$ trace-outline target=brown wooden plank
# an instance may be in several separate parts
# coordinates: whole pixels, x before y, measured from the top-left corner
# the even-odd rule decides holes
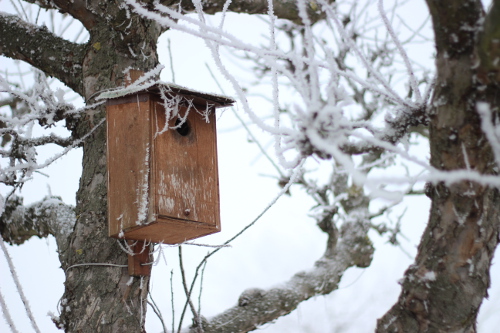
[[[212,111],[208,117],[209,123],[192,108],[180,107],[180,114],[184,116],[188,112],[187,122],[190,128],[188,135],[181,135],[178,130],[170,129],[154,137],[154,166],[153,170],[155,182],[154,196],[157,207],[156,215],[199,222],[203,222],[215,226],[220,227],[218,176],[216,141],[215,115]],[[158,106],[154,110],[152,134],[165,126],[165,114],[164,109]],[[169,127],[174,126],[174,120],[170,120]]]
[[[158,220],[145,226],[139,226],[131,228],[125,232],[127,239],[132,239],[149,241],[154,243],[177,244],[182,243],[186,241],[218,232],[220,229],[214,226],[203,223],[191,222],[192,221],[179,220],[168,218],[159,218]]]
[[[142,241],[136,241],[130,240],[128,242],[130,249],[135,255],[128,254],[128,272],[130,276],[150,276],[151,272],[151,268],[153,260],[151,252],[151,245],[146,243]]]
[[[150,97],[151,96],[147,93],[142,92],[132,95],[127,95],[120,97],[114,98],[107,101],[107,105],[108,107],[114,105],[121,104],[125,104],[149,101]]]
[[[147,203],[149,186],[149,163],[151,146],[149,142],[150,134],[150,101],[139,102],[107,106],[107,130],[108,136],[107,147],[108,169],[108,204],[109,236],[118,237],[122,229],[126,229],[147,221],[144,209],[148,207]]]
[[[134,69],[130,69],[128,73],[128,77],[125,78],[125,85],[128,86],[133,83],[137,80],[142,76],[144,75],[144,71]]]

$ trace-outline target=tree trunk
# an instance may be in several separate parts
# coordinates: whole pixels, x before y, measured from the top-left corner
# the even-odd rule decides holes
[[[80,119],[74,133],[79,138],[99,126],[83,143],[83,171],[77,196],[76,216],[77,220],[67,248],[59,250],[62,266],[66,274],[65,292],[61,302],[62,312],[59,325],[67,332],[143,332],[149,279],[145,278],[129,277],[127,267],[127,254],[120,247],[117,240],[108,237],[107,216],[106,128],[101,122],[106,115],[105,106],[101,105],[90,110]],[[100,8],[114,17],[113,24],[124,26],[115,30],[108,28],[106,21],[98,22],[90,31],[91,36],[83,63],[83,92],[87,105],[95,103],[95,98],[101,90],[119,87],[123,85],[127,68],[147,71],[158,65],[156,49],[156,44],[161,30],[155,23],[133,16],[130,23],[121,9],[112,7]],[[84,265],[90,263],[122,265],[123,267],[101,265]],[[125,31],[128,25],[131,30]],[[118,11],[113,15],[112,10]]]
[[[477,314],[490,282],[489,271],[493,254],[498,241],[498,227],[499,215],[498,204],[500,197],[497,189],[470,181],[461,181],[448,185],[443,182],[429,186],[428,193],[432,200],[429,222],[421,241],[415,263],[407,269],[402,285],[403,290],[396,305],[379,321],[377,332],[475,332]],[[455,60],[439,59],[440,77],[438,88],[434,100],[447,100],[446,104],[437,107],[435,113],[431,118],[431,162],[434,167],[441,170],[454,170],[470,168],[484,174],[491,174],[495,165],[492,152],[481,129],[481,121],[475,109],[475,96],[471,96],[471,69],[470,59],[464,58]]]
[[[486,184],[467,180],[457,180],[450,177],[450,181],[427,185],[427,194],[432,200],[430,219],[422,237],[415,263],[406,270],[402,286],[402,291],[397,302],[385,316],[378,321],[377,332],[476,332],[477,315],[490,283],[489,271],[494,251],[498,243],[499,199],[499,190]],[[483,16],[480,2],[466,4],[461,2],[445,1],[428,1],[433,20],[436,37],[437,59],[437,80],[430,115],[430,141],[431,165],[437,170],[449,172],[464,170],[485,175],[497,174],[498,167],[495,162],[495,156],[481,125],[482,120],[477,108],[479,102],[486,102],[492,105],[498,105],[498,86],[491,84],[484,84],[476,79],[480,68],[477,63],[475,43],[477,39],[476,30],[460,28],[466,25],[475,26]]]

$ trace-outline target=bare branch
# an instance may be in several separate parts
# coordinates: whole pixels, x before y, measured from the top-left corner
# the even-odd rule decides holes
[[[28,299],[26,297],[19,279],[14,265],[2,238],[0,236],[0,247],[5,256],[6,261],[7,260],[9,268],[17,290],[22,301],[24,305],[25,309],[27,315],[30,320],[32,327],[36,333],[41,333],[41,332],[38,326],[31,310]]]
[[[75,140],[71,137],[64,138],[51,133],[51,134],[46,136],[40,137],[33,139],[23,139],[22,138],[21,143],[30,146],[39,146],[48,144],[52,143],[58,145],[62,147],[67,147],[71,146],[74,142]]]
[[[187,298],[187,302],[188,302],[191,309],[191,311],[194,317],[194,321],[196,326],[199,326],[199,320],[200,316],[196,310],[191,298],[191,294],[187,285],[186,277],[183,263],[182,250],[182,246],[178,246],[179,260],[179,265],[181,273],[182,282],[186,298]],[[180,319],[178,332],[180,332],[181,331],[182,323],[184,315],[184,312],[183,312]]]
[[[22,0],[29,3],[35,4],[42,8],[47,9],[52,9],[57,10],[62,13],[68,13],[76,19],[80,21],[87,29],[90,29],[96,25],[96,18],[94,14],[89,9],[88,5],[88,1],[80,0]]]
[[[0,49],[0,54],[13,59],[22,60],[43,71],[49,76],[56,77],[79,94],[83,94],[82,73],[82,63],[86,46],[70,42],[53,34],[45,27],[41,27],[25,22],[16,16],[0,12]]]

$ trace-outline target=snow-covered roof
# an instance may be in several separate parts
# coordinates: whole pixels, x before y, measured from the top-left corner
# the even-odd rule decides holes
[[[217,94],[206,93],[190,89],[172,83],[158,82],[153,83],[147,83],[139,85],[135,85],[133,84],[127,87],[110,90],[101,93],[96,99],[98,100],[103,99],[107,99],[109,100],[146,92],[160,96],[162,91],[166,94],[172,94],[181,95],[198,105],[212,104],[216,107],[226,107],[234,104],[235,100],[229,97]]]

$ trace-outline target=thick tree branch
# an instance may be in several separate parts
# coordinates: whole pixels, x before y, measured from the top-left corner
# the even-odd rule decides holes
[[[328,248],[323,257],[315,263],[315,267],[311,271],[297,273],[286,283],[268,290],[256,289],[245,290],[240,296],[237,305],[210,319],[202,319],[203,332],[207,333],[246,332],[257,329],[261,325],[272,321],[295,310],[300,303],[318,295],[327,295],[338,288],[338,284],[344,272],[350,267],[356,266],[365,268],[370,265],[374,249],[367,235],[369,228],[367,205],[363,208],[353,210],[348,216],[353,219],[346,222],[341,229],[341,238],[336,242],[327,242],[333,248]],[[191,332],[197,332],[198,327],[191,327]]]
[[[230,3],[228,10],[236,13],[255,14],[269,14],[269,5],[267,0],[235,0]],[[278,0],[273,0],[273,10],[276,17],[283,19],[287,19],[298,24],[302,24],[302,18],[300,17],[296,1]],[[208,14],[214,14],[218,12],[221,12],[226,1],[224,0],[207,0],[202,2],[204,12]],[[312,22],[316,22],[324,18],[324,13],[314,1],[307,1],[309,18]],[[178,7],[180,1],[182,9],[188,12],[196,10],[191,0],[162,0],[161,3],[166,6]]]
[[[23,0],[26,2],[38,5],[42,8],[47,9],[52,9],[57,10],[62,13],[68,13],[83,24],[89,30],[96,25],[96,18],[94,14],[89,9],[88,5],[88,1],[80,0]]]
[[[56,77],[79,94],[83,94],[82,75],[82,65],[85,49],[85,45],[76,44],[54,35],[45,27],[39,27],[23,21],[19,17],[0,12],[0,49],[0,54],[13,59],[22,60],[41,70],[50,76]]]
[[[19,197],[15,196],[6,202],[5,212],[0,218],[0,232],[4,240],[10,244],[20,245],[30,238],[34,236],[42,238],[52,235],[56,237],[58,245],[66,240],[73,227],[76,218],[74,211],[74,207],[64,204],[59,198],[53,197],[48,197],[27,207],[23,206],[23,199]]]

